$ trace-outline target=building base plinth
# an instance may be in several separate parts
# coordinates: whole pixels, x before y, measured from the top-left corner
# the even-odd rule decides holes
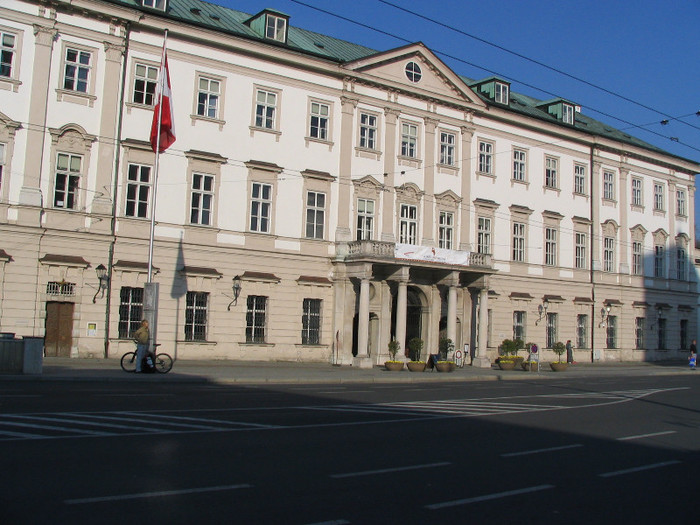
[[[491,368],[491,362],[489,358],[487,357],[474,357],[472,361],[472,367],[481,368]]]
[[[364,369],[371,369],[373,365],[372,364],[372,360],[371,358],[367,356],[361,357],[358,356],[353,358],[353,366],[356,367]]]

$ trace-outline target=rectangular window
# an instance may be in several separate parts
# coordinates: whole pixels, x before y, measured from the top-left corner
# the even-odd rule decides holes
[[[266,38],[280,42],[285,42],[286,38],[286,31],[287,19],[270,14],[266,14]]]
[[[399,238],[400,243],[416,245],[417,243],[417,228],[418,224],[417,219],[417,208],[415,205],[401,204],[400,209]]]
[[[587,233],[575,232],[575,267],[578,269],[587,269]]]
[[[310,119],[310,137],[322,140],[328,140],[329,124],[330,109],[329,105],[316,102],[311,102]]]
[[[553,348],[554,343],[556,343],[558,339],[558,313],[546,313],[546,348]]]
[[[377,117],[374,115],[363,113],[360,116],[360,147],[373,150],[376,150],[377,140]]]
[[[479,160],[478,171],[482,173],[489,174],[493,174],[493,144],[487,142],[479,141]]]
[[[658,183],[654,183],[654,211],[664,211],[665,207],[664,206],[664,186]]]
[[[119,318],[118,327],[118,337],[121,339],[128,339],[133,337],[133,333],[138,329],[143,318],[143,296],[144,288],[121,287],[120,292]]]
[[[197,115],[214,119],[218,118],[218,112],[220,93],[220,81],[203,77],[199,77],[197,111]]]
[[[455,150],[456,138],[455,134],[446,132],[440,132],[440,162],[441,164],[453,166],[455,163]]]
[[[686,278],[687,255],[685,249],[679,246],[676,251],[677,253],[676,260],[677,280],[685,280]]]
[[[151,7],[155,9],[164,10],[166,5],[166,0],[143,0],[143,5],[146,7]]]
[[[67,90],[87,93],[89,85],[89,77],[91,69],[91,52],[67,48],[65,58],[65,65],[63,83],[63,88]]]
[[[374,218],[375,201],[373,200],[358,198],[357,203],[357,240],[371,240],[373,232]]]
[[[643,204],[642,187],[643,181],[637,178],[633,178],[631,182],[632,182],[632,205],[641,207]]]
[[[676,193],[676,211],[677,215],[682,216],[687,216],[686,201],[686,192],[683,190],[677,190]]]
[[[513,180],[524,182],[526,179],[526,164],[527,154],[525,150],[513,149]]]
[[[665,248],[661,245],[656,245],[654,248],[655,253],[654,260],[654,277],[661,278],[665,277]]]
[[[610,237],[605,237],[604,240],[603,265],[603,270],[606,272],[614,272],[614,249],[615,239]]]
[[[194,173],[192,180],[191,209],[190,220],[191,224],[212,225],[212,217],[214,197],[214,177],[211,175],[200,174]]]
[[[254,232],[266,233],[270,233],[271,228],[272,185],[254,182],[252,186],[251,212],[250,219],[250,230]]]
[[[680,319],[680,350],[684,350],[688,349],[688,319]]]
[[[246,325],[246,343],[265,343],[266,314],[267,296],[247,296],[247,302]]]
[[[304,299],[303,302],[302,325],[302,344],[309,345],[313,345],[320,344],[321,310],[321,299]]]
[[[526,311],[513,311],[513,339],[520,339],[524,343],[526,340],[525,328],[526,326]]]
[[[453,249],[454,245],[454,214],[450,212],[440,211],[439,216],[439,230],[438,234],[439,240],[439,248],[448,249]]]
[[[582,349],[583,348],[588,348],[588,316],[584,314],[577,315],[576,336],[576,348]]]
[[[563,122],[569,124],[573,125],[575,121],[575,115],[574,106],[567,104],[562,104],[562,118]]]
[[[516,222],[517,223],[513,223],[513,239],[512,260],[518,262],[524,262],[525,258],[525,224]]]
[[[416,125],[404,123],[402,125],[401,152],[401,155],[406,157],[417,158],[417,145],[418,129]]]
[[[10,33],[0,31],[0,76],[5,77],[12,77],[13,71],[13,62],[16,50],[16,36]]]
[[[551,188],[555,189],[558,188],[558,159],[551,157],[546,157],[545,162],[545,185],[547,188]]]
[[[206,331],[208,303],[209,293],[201,292],[189,291],[186,295],[185,318],[184,329],[186,341],[206,341]]]
[[[306,223],[305,234],[307,238],[322,239],[324,238],[325,207],[325,194],[323,193],[310,191],[307,194]]]
[[[666,332],[666,318],[658,318],[658,330],[657,347],[659,350],[663,350],[667,349]]]
[[[574,193],[582,195],[586,195],[586,169],[584,165],[575,164],[574,169]]]
[[[617,317],[609,315],[606,321],[606,348],[611,349],[617,348]]]
[[[509,85],[497,82],[495,84],[495,102],[503,104],[509,104]]]
[[[556,266],[557,262],[557,230],[553,228],[545,228],[545,265],[552,266]]]
[[[478,217],[477,244],[477,252],[483,254],[491,254],[491,219],[484,217]]]
[[[256,95],[256,107],[255,126],[258,127],[268,129],[276,129],[276,119],[277,97],[277,93],[258,89]]]
[[[158,77],[159,68],[157,67],[141,64],[136,64],[135,68],[133,98],[133,103],[153,106]]]
[[[632,244],[632,271],[633,275],[643,275],[643,262],[642,243],[634,241]]]
[[[129,164],[128,168],[125,216],[130,217],[147,218],[149,211],[149,201],[151,184],[150,179],[150,175],[151,167],[149,166],[134,164]]]
[[[645,329],[645,317],[635,317],[635,349],[644,349],[645,345],[645,339],[644,335]]]
[[[614,174],[613,172],[607,171],[603,171],[603,199],[608,200],[615,200]]]
[[[53,207],[59,208],[75,210],[78,204],[78,193],[80,182],[81,173],[82,157],[77,155],[58,153],[54,189]]]

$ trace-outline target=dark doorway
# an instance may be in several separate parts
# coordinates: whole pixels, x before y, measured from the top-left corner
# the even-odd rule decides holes
[[[72,335],[74,303],[52,302],[47,302],[46,308],[45,355],[48,357],[70,357],[72,342]]]

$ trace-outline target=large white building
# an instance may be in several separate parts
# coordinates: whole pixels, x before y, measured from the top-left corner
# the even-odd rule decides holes
[[[153,280],[159,284],[158,341],[177,358],[322,361],[369,366],[385,361],[389,339],[423,338],[427,354],[435,352],[441,336],[467,346],[477,366],[492,362],[503,339],[517,337],[549,349],[555,341],[573,340],[578,359],[629,360],[659,359],[680,356],[697,332],[697,286],[694,268],[694,175],[700,167],[587,117],[568,99],[541,101],[512,92],[509,83],[496,77],[473,81],[457,74],[420,42],[381,52],[294,27],[288,16],[270,8],[253,15],[194,0],[3,0],[0,15],[0,331],[45,338],[46,355],[82,357],[116,356],[134,347],[129,337],[143,314],[143,287],[148,278],[150,220],[155,206]],[[165,29],[178,141],[160,156],[157,188],[153,185],[155,156],[148,141]],[[106,268],[105,279],[97,279],[96,268]]]

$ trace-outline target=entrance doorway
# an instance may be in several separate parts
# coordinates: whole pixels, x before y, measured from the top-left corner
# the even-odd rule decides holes
[[[45,355],[48,357],[70,357],[72,342],[72,335],[74,304],[62,302],[47,302],[46,306],[45,337]]]

